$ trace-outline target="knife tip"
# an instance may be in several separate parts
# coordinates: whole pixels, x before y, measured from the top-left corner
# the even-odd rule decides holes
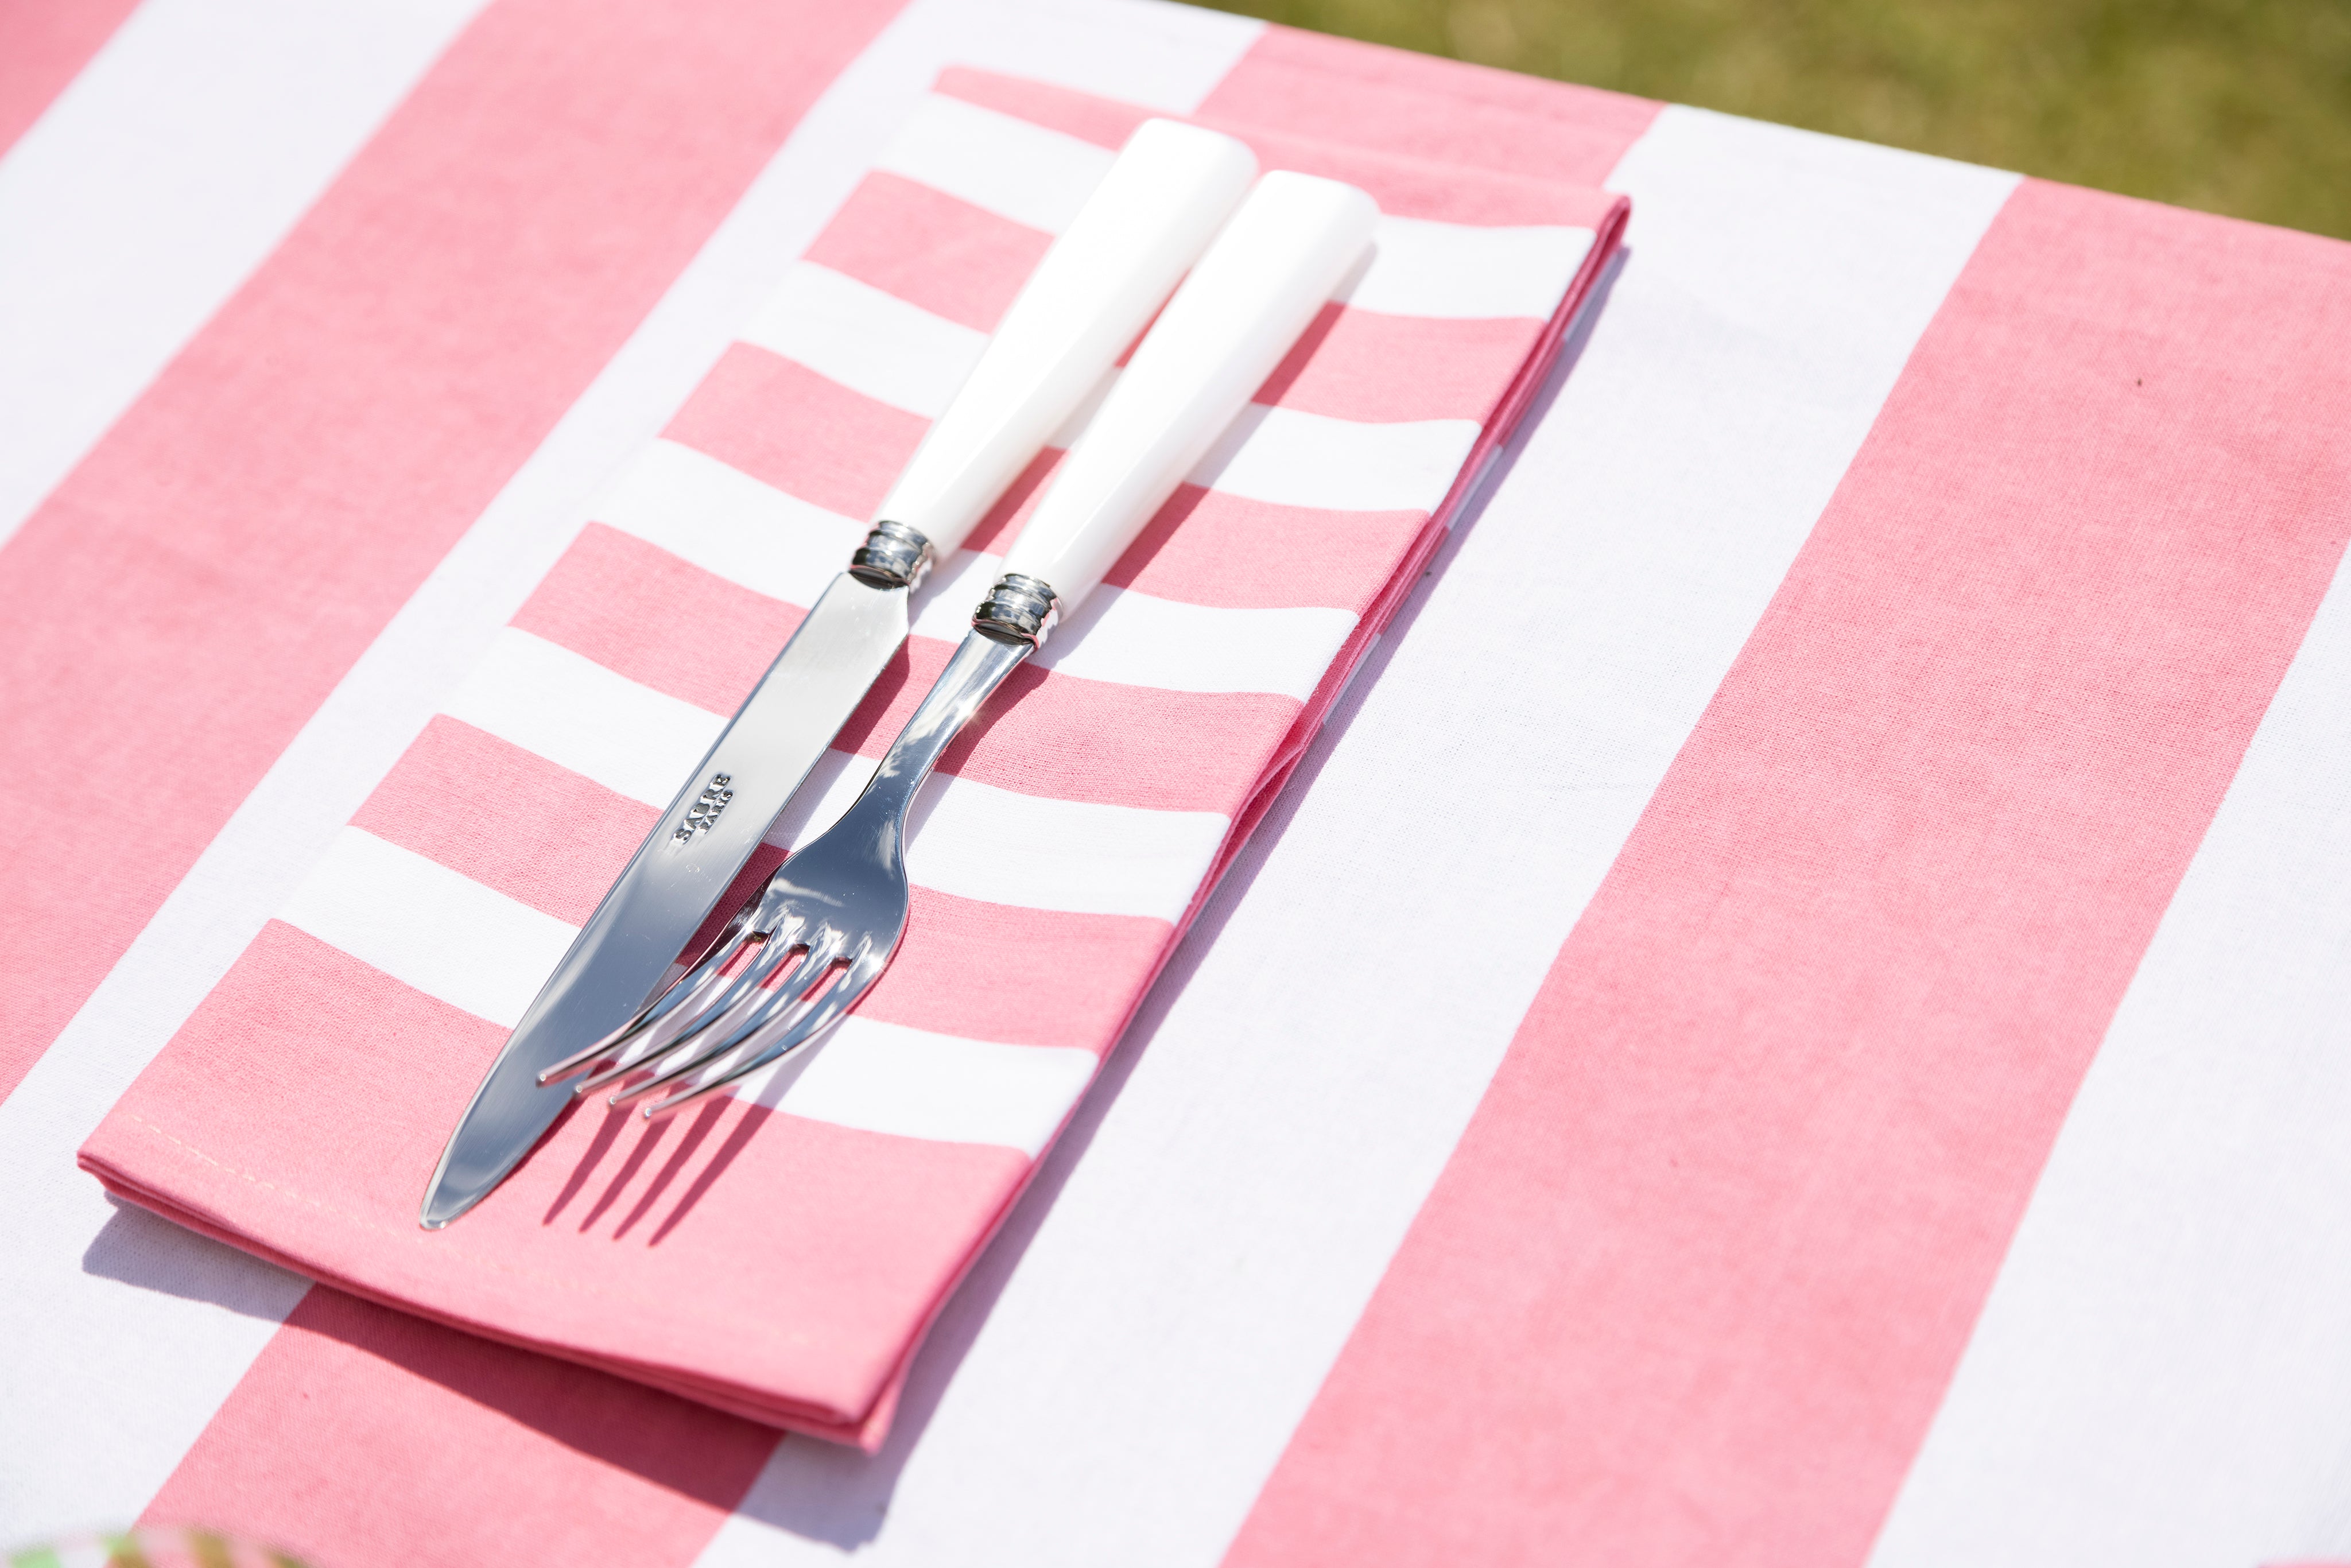
[[[443,1183],[436,1181],[426,1195],[419,1213],[419,1226],[426,1231],[438,1231],[470,1210],[483,1194],[463,1195],[449,1191]]]

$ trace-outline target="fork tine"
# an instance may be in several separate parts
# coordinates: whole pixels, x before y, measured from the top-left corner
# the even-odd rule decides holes
[[[759,1009],[766,1000],[765,982],[779,972],[790,975],[803,957],[796,919],[784,923],[792,929],[774,936],[754,938],[762,950],[726,980],[723,991],[714,979],[705,989],[719,994],[690,1009],[681,1006],[648,1032],[641,1047],[629,1051],[576,1086],[578,1093],[588,1094],[687,1050],[701,1054],[695,1043],[716,1030],[724,1034],[736,1022]]]
[[[587,1095],[603,1084],[630,1074],[667,1051],[676,1033],[700,1013],[682,1004],[599,1062],[590,1063],[590,1071],[573,1083],[574,1093]],[[715,975],[695,988],[696,994],[716,988],[720,977]],[[698,998],[691,994],[684,999],[689,1004]]]
[[[758,1036],[787,1019],[797,1018],[809,1004],[808,992],[821,981],[842,955],[842,944],[834,933],[824,933],[824,946],[811,948],[799,967],[785,981],[768,990],[755,1009],[728,1022],[729,1028],[711,1031],[708,1042],[687,1054],[673,1055],[654,1075],[611,1097],[611,1104],[625,1104],[668,1087],[737,1051]],[[840,987],[837,980],[823,993],[826,999]]]
[[[778,922],[778,929],[766,939],[763,950],[741,968],[723,995],[681,1024],[664,1049],[673,1051],[705,1035],[729,1015],[760,1002],[769,983],[780,975],[788,977],[805,960],[808,937],[805,921],[794,914]]]
[[[624,1024],[581,1051],[539,1071],[538,1081],[543,1087],[575,1075],[603,1060],[623,1053],[632,1041],[666,1019],[699,1001],[716,984],[722,971],[752,936],[747,931],[765,888],[745,900],[697,964],[661,991]]]
[[[637,1044],[576,1085],[576,1093],[585,1096],[670,1058],[695,1035],[709,1028],[724,1025],[728,1019],[744,1017],[759,1006],[763,996],[756,986],[747,988],[734,988],[716,1005],[690,1012],[682,1009],[645,1034]]]
[[[540,1083],[550,1084],[607,1064],[634,1063],[658,1051],[677,1024],[697,1016],[709,997],[725,980],[725,967],[746,945],[737,941],[723,954],[716,954],[670,985],[631,1022],[584,1051],[540,1072]],[[598,1074],[592,1073],[579,1088],[584,1093]]]
[[[704,1097],[727,1088],[800,1048],[830,1029],[869,990],[887,964],[887,949],[879,954],[867,950],[798,1017],[778,1030],[771,1027],[764,1042],[756,1034],[745,1040],[745,1061],[723,1062],[684,1089],[643,1107],[646,1120],[661,1119]]]
[[[691,1050],[667,1052],[656,1072],[611,1097],[610,1103],[622,1106],[663,1090],[738,1051],[748,1040],[787,1016],[797,1016],[811,986],[821,983],[839,956],[837,950],[820,963],[804,961],[785,982],[762,992],[748,1006],[723,1019],[713,1019],[709,1029]]]

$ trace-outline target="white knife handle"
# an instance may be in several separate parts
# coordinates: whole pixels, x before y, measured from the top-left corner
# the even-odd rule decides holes
[[[1372,236],[1378,208],[1367,194],[1347,184],[1290,172],[1275,172],[1261,178],[1167,305],[1076,444],[1007,557],[1005,571],[1049,585],[1059,617],[1072,614],[1184,478],[1200,463],[1361,258]],[[1006,604],[1013,632],[1027,620],[1051,621]]]
[[[873,519],[917,529],[941,559],[950,554],[1108,372],[1239,204],[1256,172],[1255,158],[1241,142],[1219,133],[1155,119],[1140,126],[1014,300],[951,404],[930,429],[885,498]]]

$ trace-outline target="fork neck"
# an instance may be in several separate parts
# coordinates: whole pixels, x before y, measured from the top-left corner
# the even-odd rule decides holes
[[[1034,652],[1036,644],[977,630],[969,632],[887,752],[853,810],[882,812],[902,819],[947,746],[1008,674]]]

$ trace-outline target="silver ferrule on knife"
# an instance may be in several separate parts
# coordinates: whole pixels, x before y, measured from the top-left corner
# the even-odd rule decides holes
[[[876,521],[862,546],[852,555],[848,572],[867,585],[881,589],[904,589],[910,593],[919,591],[935,562],[935,550],[925,535],[911,526],[885,518]]]

